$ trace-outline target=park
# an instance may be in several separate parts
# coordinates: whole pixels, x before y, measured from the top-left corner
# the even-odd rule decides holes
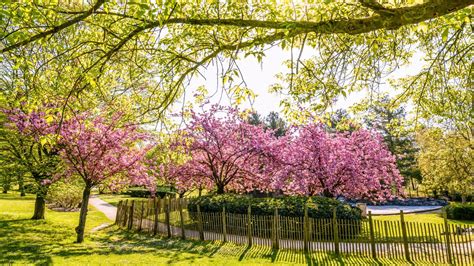
[[[472,19],[474,0],[399,0],[192,1],[104,0],[72,1],[6,1],[0,3],[0,196],[0,264],[49,264],[242,265],[353,265],[474,264],[474,109]]]

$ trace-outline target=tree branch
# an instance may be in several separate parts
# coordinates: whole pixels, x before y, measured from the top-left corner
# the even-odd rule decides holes
[[[395,13],[392,9],[384,7],[383,5],[379,3],[375,0],[359,0],[359,3],[363,6],[372,10],[382,16],[390,15],[394,15]]]
[[[0,53],[4,53],[28,44],[33,42],[39,39],[41,39],[59,32],[62,30],[67,28],[83,20],[93,14],[96,10],[100,8],[101,6],[106,0],[98,0],[92,8],[78,16],[59,25],[55,26],[51,29],[32,36],[29,38],[20,42],[13,44],[2,49]]]

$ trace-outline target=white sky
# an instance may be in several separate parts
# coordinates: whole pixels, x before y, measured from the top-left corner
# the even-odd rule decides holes
[[[281,50],[279,47],[274,47],[266,51],[266,52],[261,64],[253,57],[249,57],[237,61],[248,87],[252,89],[257,96],[252,107],[259,113],[264,116],[273,111],[279,111],[281,114],[280,101],[283,97],[277,94],[269,93],[270,86],[278,82],[276,74],[287,71],[287,69],[282,63],[290,58],[290,52]],[[205,71],[200,72],[206,78],[200,77],[194,77],[190,83],[186,91],[186,101],[193,101],[193,96],[197,87],[204,85],[210,94],[216,92],[217,84],[216,67],[210,64]],[[417,52],[413,57],[409,65],[403,66],[382,80],[381,91],[388,91],[392,96],[396,90],[388,85],[388,78],[397,78],[419,72],[423,65],[422,54]],[[333,109],[346,108],[358,102],[366,95],[366,91],[362,91],[350,94],[347,98],[341,97],[336,104]],[[210,99],[210,103],[218,103],[222,105],[230,105],[229,99],[225,96],[221,97],[221,90],[215,96]],[[311,56],[311,49],[305,49],[302,58],[307,58]],[[250,108],[249,101],[239,107],[243,109]]]

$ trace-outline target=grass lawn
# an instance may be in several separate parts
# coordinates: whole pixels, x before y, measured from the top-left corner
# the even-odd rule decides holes
[[[0,264],[16,263],[21,264],[78,264],[82,263],[93,264],[144,264],[163,265],[167,264],[180,265],[235,265],[239,264],[252,265],[263,265],[268,264],[277,265],[312,264],[320,263],[327,264],[373,264],[377,263],[398,264],[403,264],[403,261],[389,260],[376,260],[351,256],[339,257],[329,254],[316,254],[310,257],[298,252],[286,251],[273,251],[269,248],[256,246],[249,248],[229,243],[224,244],[220,243],[185,241],[174,239],[166,239],[127,232],[112,226],[99,232],[90,232],[92,228],[110,221],[101,213],[91,207],[88,217],[85,243],[79,244],[74,243],[75,237],[74,228],[78,221],[78,213],[60,213],[47,210],[45,221],[33,221],[29,219],[32,214],[34,203],[34,196],[21,197],[17,194],[0,194]]]
[[[430,223],[443,224],[444,220],[441,213],[420,213],[418,214],[406,214],[405,213],[404,218],[406,222],[419,222]],[[400,216],[398,215],[385,215],[383,216],[373,216],[374,220],[387,221],[400,221]],[[448,220],[449,225],[450,224],[461,225],[474,225],[474,221],[454,220]]]

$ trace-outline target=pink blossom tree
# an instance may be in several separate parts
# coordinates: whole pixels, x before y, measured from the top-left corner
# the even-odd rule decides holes
[[[119,122],[121,117],[120,115],[115,115],[109,119],[99,115],[92,119],[86,119],[92,115],[86,113],[76,116],[64,122],[60,135],[61,135],[59,142],[62,148],[60,153],[66,165],[65,175],[68,176],[76,175],[81,177],[85,183],[78,227],[76,228],[78,244],[83,241],[88,205],[91,189],[100,184],[113,178],[112,189],[121,183],[141,185],[145,185],[151,188],[152,183],[147,176],[145,166],[142,164],[147,148],[141,148],[137,145],[144,142],[147,136],[139,131],[137,127],[132,125],[123,125]]]
[[[275,140],[270,131],[265,132],[263,128],[246,123],[239,115],[237,110],[218,106],[212,106],[209,111],[202,114],[192,113],[192,120],[183,133],[184,137],[173,144],[174,148],[182,150],[191,159],[181,165],[177,165],[174,171],[178,187],[186,188],[195,187],[203,187],[210,190],[215,189],[219,195],[228,190],[241,192],[253,190],[257,188],[265,187],[266,173],[266,162],[271,154],[272,144]]]
[[[400,190],[403,181],[396,167],[394,156],[390,153],[379,135],[367,130],[358,130],[349,134],[338,133],[330,134],[323,129],[322,125],[312,124],[300,128],[291,140],[282,140],[287,142],[279,151],[279,165],[275,172],[272,184],[273,188],[281,188],[288,194],[312,195],[321,194],[328,197],[343,196],[354,199],[368,199],[378,201],[382,201],[392,197],[392,190]]]
[[[32,219],[44,219],[45,215],[45,200],[50,184],[55,181],[54,175],[57,171],[61,161],[58,154],[58,148],[56,144],[56,132],[58,128],[57,118],[55,114],[55,109],[50,105],[43,105],[40,112],[39,107],[32,110],[26,111],[29,107],[22,105],[22,108],[4,109],[0,110],[3,117],[0,133],[0,151],[5,163],[13,164],[16,168],[29,173],[34,182],[36,194],[34,213]]]

